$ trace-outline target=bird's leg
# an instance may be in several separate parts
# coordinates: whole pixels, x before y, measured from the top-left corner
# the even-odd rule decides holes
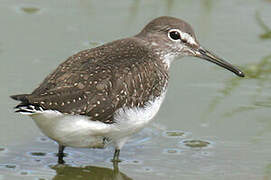
[[[114,155],[112,161],[115,165],[115,163],[118,164],[116,163],[121,162],[119,158],[120,150],[121,149],[115,149]]]
[[[59,144],[58,155],[57,153],[58,159],[58,163],[60,164],[64,164],[65,162],[63,159],[64,156],[64,152],[65,146]]]
[[[119,159],[120,150],[128,139],[129,139],[129,136],[127,136],[122,138],[121,138],[117,140],[114,142],[115,146],[115,150],[114,155],[112,160],[113,164],[116,164],[122,161]]]
[[[118,162],[113,161],[113,172],[114,174],[118,174],[119,172]]]

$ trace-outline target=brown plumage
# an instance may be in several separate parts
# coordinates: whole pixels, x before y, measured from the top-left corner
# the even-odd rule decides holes
[[[160,96],[163,88],[166,86],[168,79],[167,71],[164,70],[164,64],[145,44],[146,43],[138,38],[128,38],[109,43],[96,48],[82,51],[70,57],[63,63],[52,73],[29,95],[23,95],[24,101],[32,105],[40,107],[44,110],[56,110],[63,113],[85,115],[89,116],[90,120],[99,121],[106,123],[114,123],[113,115],[116,110],[123,107],[142,107],[153,98]],[[21,95],[11,97],[14,99],[20,100]]]
[[[169,67],[173,60],[185,56],[192,56],[207,60],[231,71],[240,77],[244,77],[244,73],[237,68],[216,56],[207,50],[200,46],[190,25],[179,19],[171,17],[159,17],[150,22],[140,33],[132,37],[119,40],[91,49],[80,52],[70,57],[63,63],[51,74],[30,94],[16,95],[11,98],[22,101],[17,107],[17,112],[25,113],[31,116],[45,135],[59,143],[58,163],[63,163],[64,151],[65,146],[76,147],[97,148],[105,147],[107,141],[111,141],[115,148],[113,162],[119,162],[119,156],[120,150],[131,135],[141,130],[144,126],[148,124],[158,111],[164,99],[165,93],[167,88]]]

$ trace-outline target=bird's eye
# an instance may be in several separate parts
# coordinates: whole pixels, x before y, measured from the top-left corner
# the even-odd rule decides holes
[[[180,33],[177,31],[170,31],[169,33],[169,37],[173,40],[178,40],[182,37],[180,37]]]

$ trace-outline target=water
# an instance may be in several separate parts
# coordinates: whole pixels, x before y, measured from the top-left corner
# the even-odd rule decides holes
[[[168,0],[98,1],[82,0],[78,1],[64,0],[55,1],[13,0],[0,0],[0,7],[0,60],[0,98],[0,180],[31,179],[35,180],[88,179],[206,179],[251,179],[255,180],[271,179],[271,161],[270,156],[271,140],[271,116],[270,112],[271,102],[270,82],[271,78],[271,0]],[[119,170],[113,169],[111,161],[114,149],[97,150],[66,148],[66,166],[56,165],[56,156],[57,144],[43,136],[30,118],[13,113],[13,107],[16,103],[7,96],[18,93],[31,92],[49,72],[69,56],[80,50],[93,47],[112,40],[136,34],[149,20],[162,15],[169,15],[185,19],[193,26],[202,45],[240,67],[246,72],[247,77],[242,79],[214,65],[195,58],[185,58],[175,62],[171,69],[170,87],[164,104],[155,119],[154,123],[135,136],[125,146],[121,152],[121,157],[124,161],[119,166]]]

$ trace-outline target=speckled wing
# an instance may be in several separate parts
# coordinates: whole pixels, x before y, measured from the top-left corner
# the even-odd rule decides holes
[[[156,97],[160,96],[167,83],[168,76],[166,72],[162,70],[164,64],[160,61],[153,61],[148,50],[144,49],[140,44],[135,41],[131,41],[125,39],[92,49],[80,52],[70,57],[42,82],[38,88],[34,90],[32,94],[28,95],[23,95],[13,96],[12,98],[24,102],[20,105],[25,105],[29,104],[40,107],[44,110],[56,110],[63,113],[84,115],[89,116],[91,120],[95,120],[107,123],[113,123],[113,118],[114,114],[119,108],[130,107],[144,107],[146,103]]]
[[[63,113],[85,115],[90,116],[90,120],[96,120],[111,124],[113,120],[113,114],[116,108],[115,106],[112,106],[112,98],[108,97],[112,94],[109,87],[111,83],[113,74],[112,68],[107,68],[101,65],[102,61],[92,58],[92,54],[96,51],[85,50],[69,58],[63,63],[51,74],[42,82],[38,88],[34,90],[32,94],[27,96],[29,104],[37,105],[41,107],[45,110],[56,110]]]

